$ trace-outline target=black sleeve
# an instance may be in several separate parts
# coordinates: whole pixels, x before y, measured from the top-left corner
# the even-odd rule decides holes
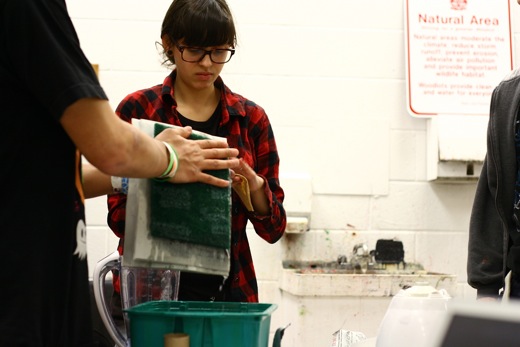
[[[34,97],[47,108],[54,118],[59,119],[67,107],[79,99],[89,97],[107,99],[88,60],[80,47],[79,40],[68,13],[64,0],[1,0],[2,7],[0,21],[0,25],[4,27],[0,31],[0,55],[2,60],[2,66],[6,66],[13,82],[13,88],[17,87],[21,90],[29,91],[28,100]]]

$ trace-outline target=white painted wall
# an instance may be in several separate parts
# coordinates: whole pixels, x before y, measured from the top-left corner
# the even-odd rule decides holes
[[[353,244],[364,241],[373,249],[376,239],[397,237],[404,242],[407,262],[421,262],[428,270],[456,274],[460,283],[457,296],[473,296],[475,292],[465,284],[467,229],[476,183],[450,184],[430,182],[426,179],[426,120],[413,118],[406,112],[403,0],[324,0],[320,2],[304,0],[228,0],[238,27],[238,52],[225,67],[222,76],[229,87],[264,107],[271,119],[279,147],[282,173],[308,174],[312,180],[312,204],[311,231],[304,235],[291,235],[275,245],[268,245],[251,232],[251,241],[261,288],[261,301],[280,303],[278,277],[282,259],[317,259],[334,260],[340,254],[349,254]],[[125,95],[138,89],[161,83],[168,71],[162,67],[155,42],[160,40],[160,26],[170,0],[139,1],[135,0],[67,0],[68,6],[84,50],[91,62],[100,65],[100,79],[114,108]],[[106,198],[87,201],[88,247],[90,265],[115,249],[117,241],[106,225]],[[515,56],[519,49],[520,5],[511,0]],[[275,327],[287,323],[274,320]],[[299,193],[287,190],[287,195]]]

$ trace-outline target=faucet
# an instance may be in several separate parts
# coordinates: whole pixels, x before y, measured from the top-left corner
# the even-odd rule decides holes
[[[368,255],[369,253],[367,244],[363,243],[357,243],[353,248],[353,255],[356,256],[356,255],[361,256]]]
[[[362,273],[366,273],[367,272],[369,264],[373,262],[371,260],[372,256],[369,251],[368,247],[366,243],[357,243],[353,248],[351,260],[351,263],[354,269],[361,269]]]
[[[345,255],[339,255],[337,259],[337,262],[339,266],[344,266],[348,265],[348,263],[347,256]]]

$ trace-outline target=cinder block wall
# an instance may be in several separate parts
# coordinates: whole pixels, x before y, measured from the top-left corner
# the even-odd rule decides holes
[[[426,120],[411,117],[405,108],[404,0],[326,0],[319,3],[299,0],[228,0],[238,27],[238,52],[225,67],[222,76],[230,88],[263,106],[272,121],[280,152],[282,172],[309,174],[313,182],[311,231],[303,235],[292,235],[275,245],[267,245],[251,231],[250,237],[261,287],[261,300],[267,302],[279,302],[278,277],[282,259],[315,259],[334,260],[339,254],[349,254],[354,243],[367,242],[372,249],[377,239],[397,237],[404,242],[407,262],[421,262],[428,270],[456,274],[460,283],[457,295],[471,297],[475,292],[465,284],[467,229],[476,183],[444,184],[426,181]],[[85,52],[92,63],[99,64],[101,81],[114,108],[127,93],[162,82],[169,71],[162,66],[156,43],[160,41],[160,24],[171,1],[103,0],[68,0],[67,4]],[[106,225],[106,198],[97,198],[87,202],[88,246],[90,265],[115,249],[117,241]],[[515,0],[511,0],[515,56],[518,51],[517,33],[520,20],[520,9]]]

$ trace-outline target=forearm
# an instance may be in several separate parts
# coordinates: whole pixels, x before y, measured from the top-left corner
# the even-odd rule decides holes
[[[131,125],[119,119],[112,110],[107,102],[103,100],[87,99],[82,99],[71,105],[65,112],[61,120],[63,126],[81,152],[91,164],[107,175],[130,177],[156,177],[161,175],[168,166],[168,153],[164,144],[148,136]]]
[[[277,180],[267,180],[262,189],[263,193],[266,198],[269,211],[268,215],[261,215],[257,213],[249,216],[249,219],[253,225],[256,232],[263,239],[270,243],[276,243],[283,235],[286,228],[286,213],[283,207],[283,202],[284,194],[282,189],[277,182]]]
[[[256,176],[256,180],[260,183],[257,184],[258,188],[257,190],[251,192],[250,197],[251,195],[251,202],[253,206],[255,213],[259,215],[269,215],[270,211],[269,201],[266,195],[264,188],[265,182],[263,178],[259,176]]]
[[[86,163],[82,167],[83,186],[85,198],[92,198],[112,193],[113,189],[111,182],[111,176],[103,173],[90,164]]]

